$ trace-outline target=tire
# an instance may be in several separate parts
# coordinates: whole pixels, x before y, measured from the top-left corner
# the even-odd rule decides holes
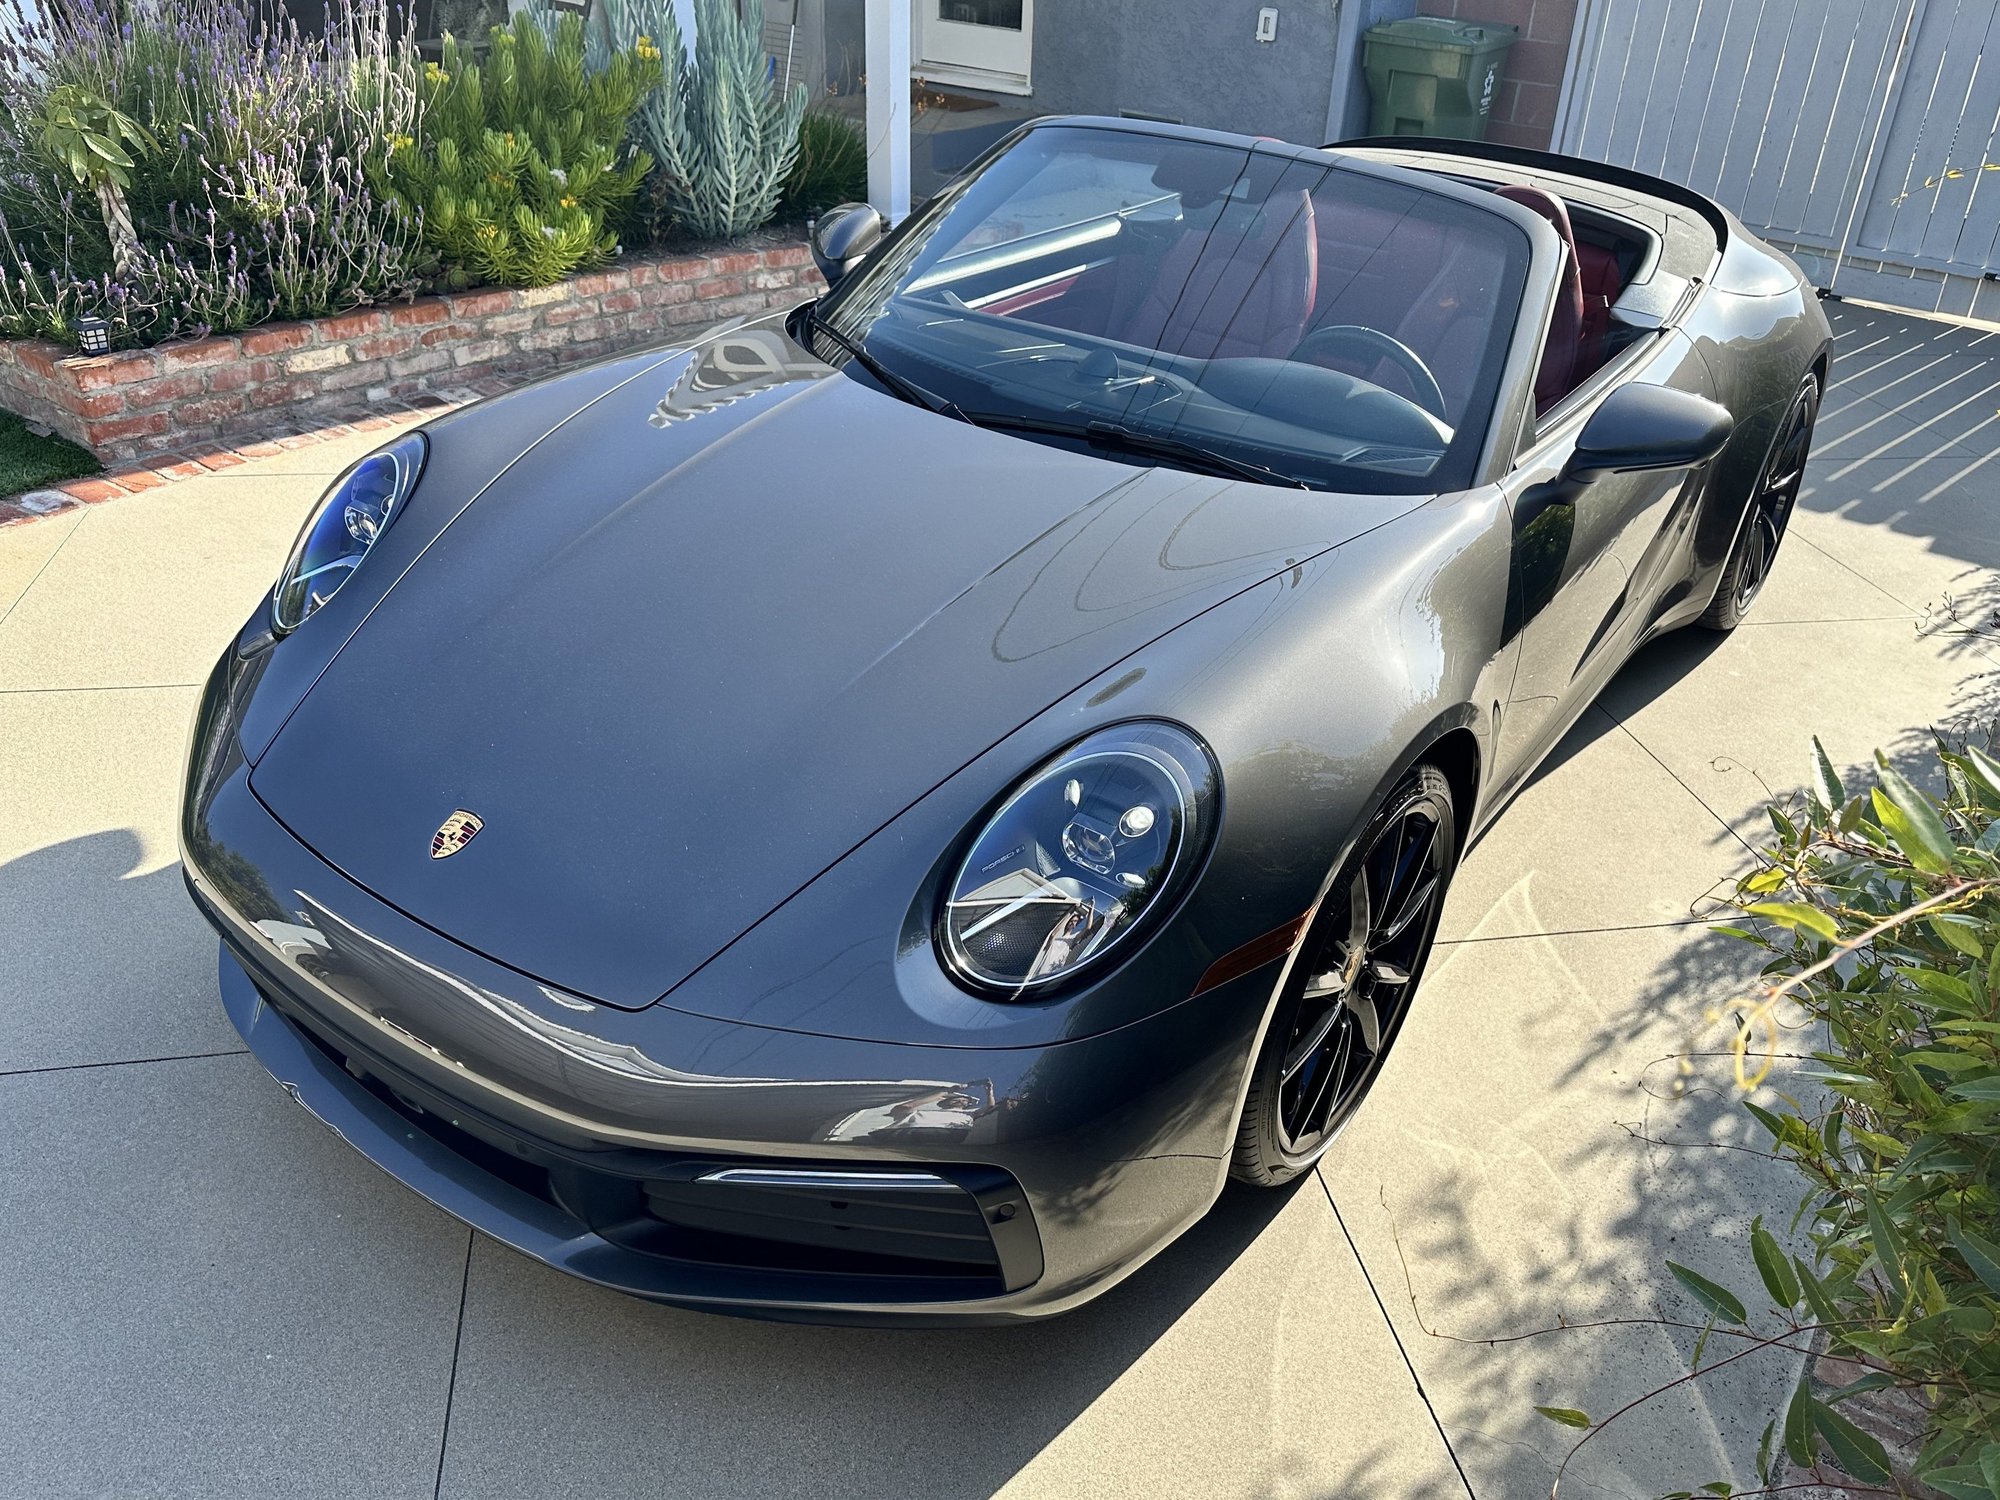
[[[1820,383],[1817,374],[1805,376],[1784,415],[1752,489],[1745,517],[1713,598],[1698,623],[1719,633],[1732,630],[1742,621],[1770,573],[1801,488],[1820,401]]]
[[[1278,1186],[1308,1170],[1318,1161],[1365,1098],[1406,1015],[1434,941],[1440,909],[1458,858],[1457,828],[1450,782],[1436,767],[1420,763],[1388,796],[1339,872],[1309,929],[1252,1071],[1231,1165],[1232,1176],[1257,1185]]]

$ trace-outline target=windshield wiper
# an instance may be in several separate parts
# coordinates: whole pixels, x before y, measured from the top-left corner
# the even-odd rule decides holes
[[[1238,458],[1180,437],[1127,427],[1110,421],[1069,422],[1011,413],[959,413],[964,419],[982,427],[1074,438],[1098,447],[1165,459],[1198,470],[1266,484],[1310,490],[1308,482],[1256,462]]]
[[[823,333],[849,355],[892,394],[909,403],[941,415],[964,421],[972,420],[954,402],[928,390],[891,369],[865,348],[864,344],[836,327],[813,306],[806,310],[804,319],[807,328]]]

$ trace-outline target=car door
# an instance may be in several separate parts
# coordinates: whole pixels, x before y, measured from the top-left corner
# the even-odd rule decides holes
[[[1499,772],[1510,784],[1526,775],[1615,672],[1651,619],[1694,510],[1697,470],[1683,469],[1608,475],[1585,487],[1557,483],[1586,421],[1612,390],[1630,381],[1660,384],[1714,398],[1713,381],[1690,341],[1678,331],[1665,331],[1620,369],[1617,377],[1560,404],[1541,422],[1503,482],[1513,519],[1514,571],[1509,600],[1508,633],[1519,636],[1518,666],[1500,732]]]

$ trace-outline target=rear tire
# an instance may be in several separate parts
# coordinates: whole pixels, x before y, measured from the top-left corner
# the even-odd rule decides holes
[[[1770,573],[1801,488],[1820,401],[1820,380],[1816,373],[1806,375],[1784,415],[1751,493],[1747,513],[1710,605],[1698,622],[1703,626],[1723,633],[1732,630],[1742,621]]]
[[[1420,763],[1390,794],[1336,877],[1301,947],[1253,1070],[1231,1165],[1232,1176],[1254,1184],[1275,1187],[1296,1177],[1317,1163],[1367,1095],[1402,1024],[1433,944],[1442,902],[1456,865],[1458,841],[1450,782],[1436,767]]]

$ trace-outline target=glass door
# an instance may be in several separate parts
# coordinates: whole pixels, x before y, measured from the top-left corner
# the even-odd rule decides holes
[[[1033,0],[914,0],[917,25],[915,73],[929,81],[963,84],[996,92],[1029,93],[1032,45]]]

